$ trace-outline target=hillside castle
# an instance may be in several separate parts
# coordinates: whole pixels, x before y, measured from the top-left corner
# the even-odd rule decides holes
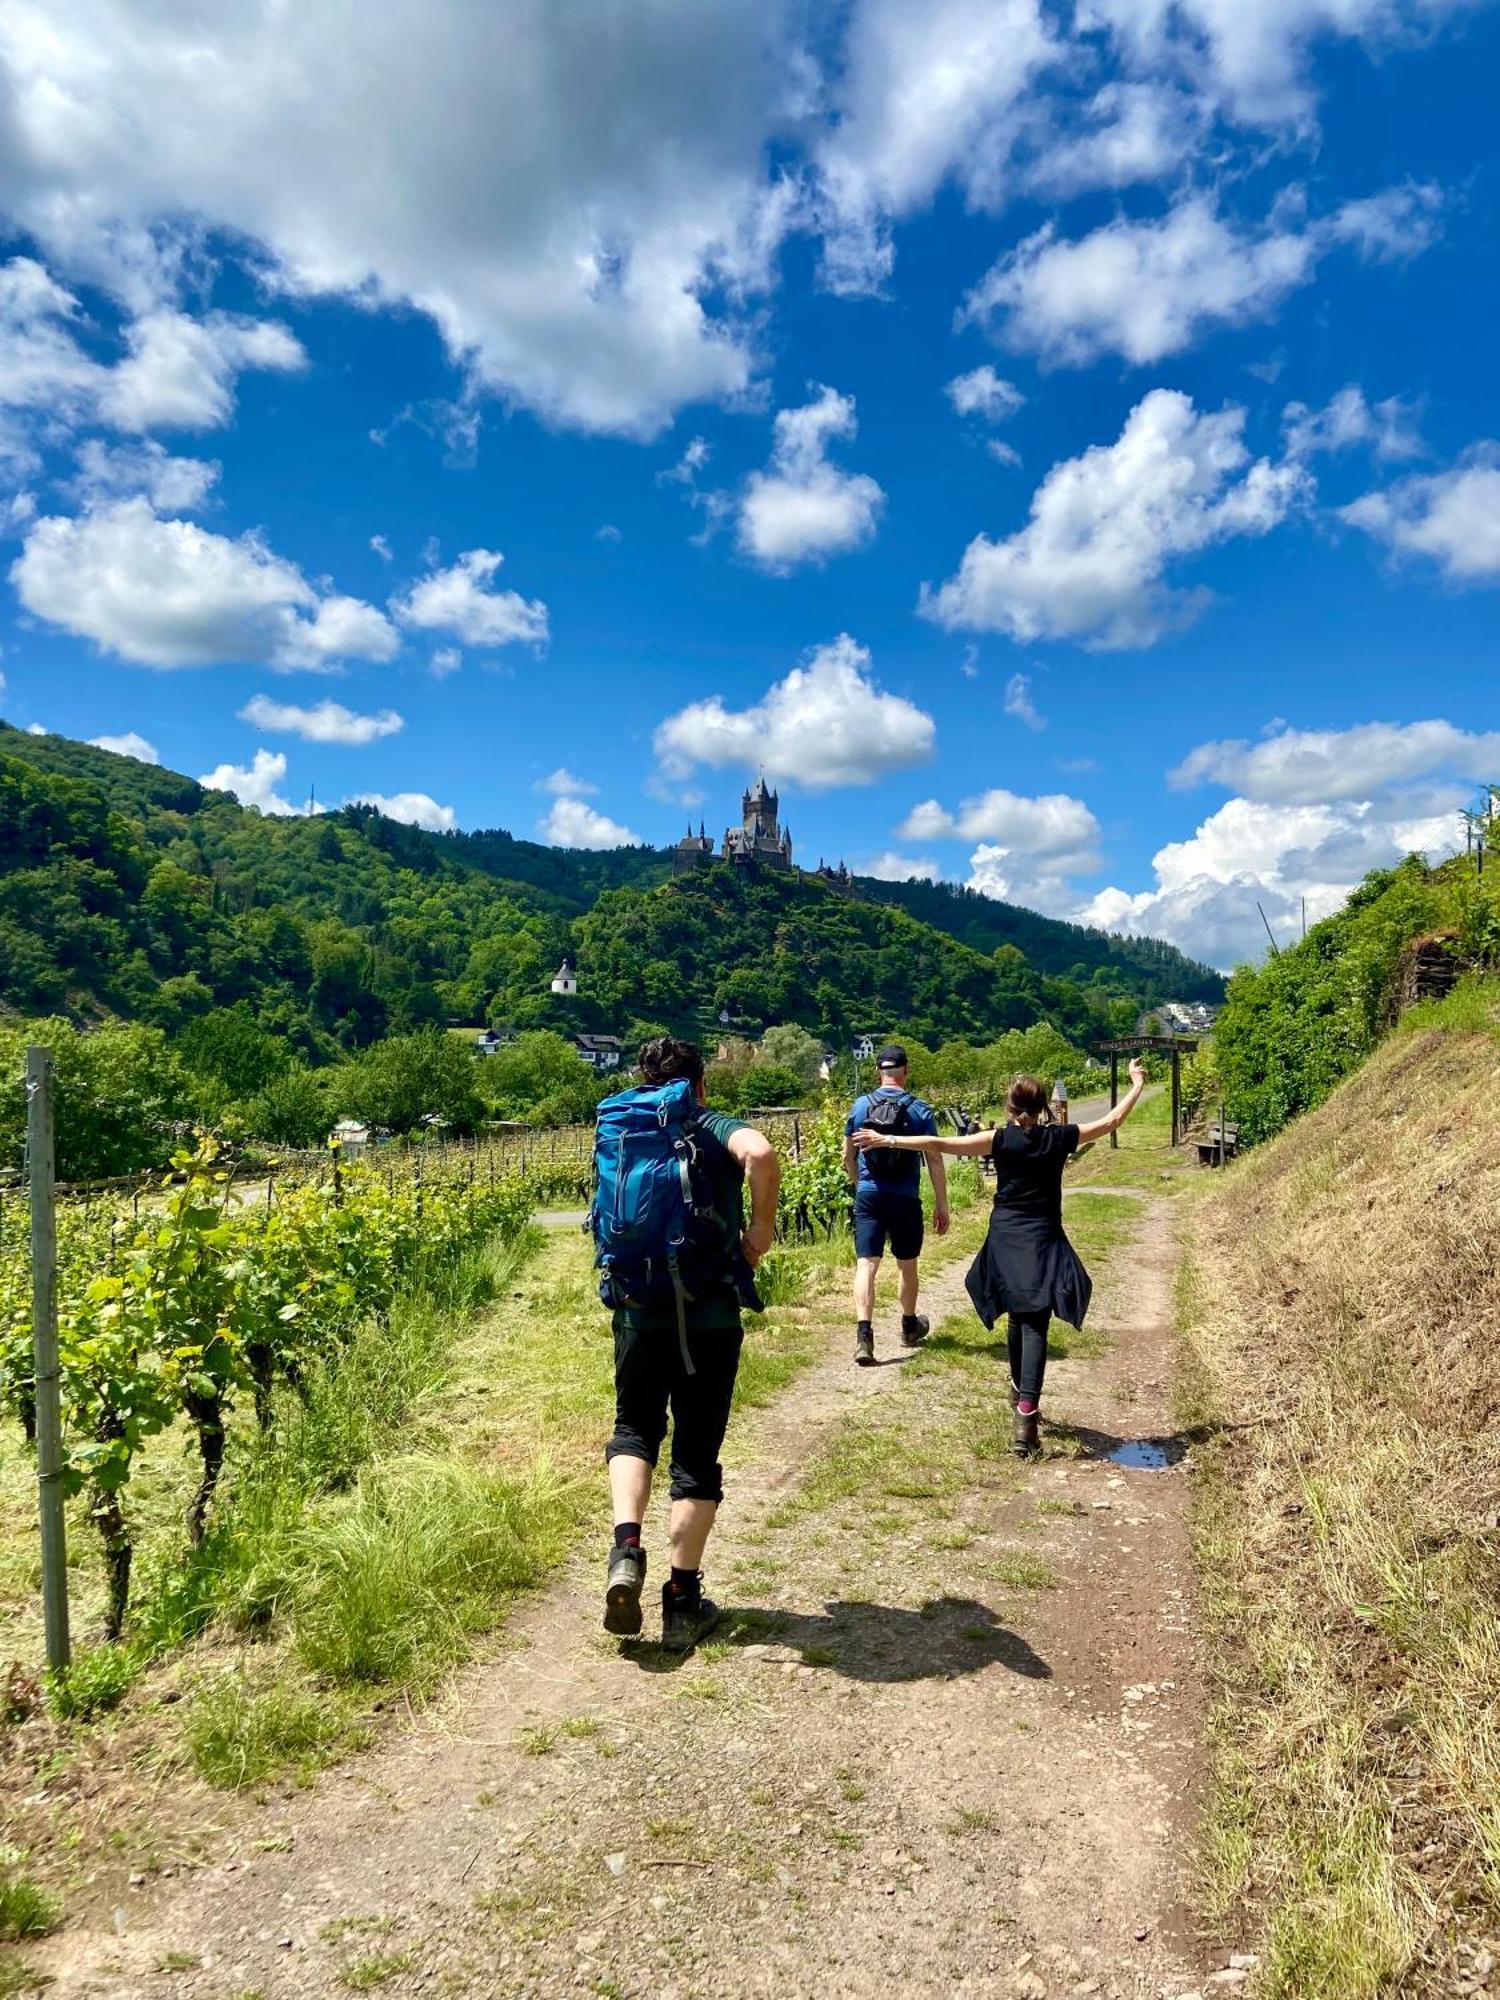
[[[739,868],[808,873],[843,893],[853,893],[853,878],[842,860],[835,869],[821,861],[815,871],[794,870],[791,831],[779,824],[779,796],[767,786],[763,775],[742,795],[742,823],[726,829],[718,858]],[[717,858],[703,821],[695,835],[690,825],[673,850],[674,873],[684,873]]]

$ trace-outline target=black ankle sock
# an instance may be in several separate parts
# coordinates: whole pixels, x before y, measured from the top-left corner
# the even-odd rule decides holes
[[[856,1329],[857,1335],[873,1334],[873,1322],[865,1318],[857,1321]]]
[[[903,1314],[902,1318],[903,1328],[908,1331],[920,1325],[920,1314]]]
[[[617,1523],[614,1528],[614,1545],[617,1549],[632,1545],[639,1545],[641,1540],[641,1524],[637,1522]]]
[[[701,1582],[698,1572],[694,1570],[680,1569],[674,1566],[670,1573],[670,1589],[675,1597],[686,1601],[690,1604],[697,1602],[701,1596]]]

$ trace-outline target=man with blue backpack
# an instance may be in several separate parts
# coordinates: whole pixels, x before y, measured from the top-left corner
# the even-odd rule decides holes
[[[877,1057],[878,1087],[856,1099],[846,1125],[844,1168],[855,1182],[854,1230],[856,1259],[854,1302],[856,1317],[855,1363],[860,1366],[875,1365],[873,1315],[876,1284],[887,1241],[899,1265],[903,1344],[913,1348],[927,1337],[930,1322],[917,1312],[919,1289],[918,1261],[925,1237],[920,1188],[922,1153],[915,1150],[855,1149],[851,1135],[865,1127],[887,1136],[937,1133],[933,1108],[907,1090],[908,1059],[905,1048],[891,1043]],[[935,1230],[942,1236],[949,1226],[945,1168],[940,1155],[929,1152],[926,1157],[933,1184]]]
[[[702,1590],[701,1561],[723,1492],[719,1454],[728,1421],[742,1343],[741,1308],[759,1309],[753,1272],[772,1244],[780,1180],[780,1160],[769,1140],[751,1126],[706,1108],[704,1057],[692,1043],[662,1036],[643,1045],[639,1060],[640,1086],[613,1095],[599,1104],[595,1152],[596,1191],[591,1216],[602,1302],[613,1310],[616,1400],[615,1430],[606,1450],[614,1521],[614,1544],[608,1563],[604,1628],[623,1637],[640,1633],[647,1558],[641,1539],[658,1453],[672,1414],[670,1574],[662,1588],[662,1642],[670,1650],[687,1651],[713,1627],[720,1613]],[[751,1219],[744,1223],[743,1191],[749,1179]]]

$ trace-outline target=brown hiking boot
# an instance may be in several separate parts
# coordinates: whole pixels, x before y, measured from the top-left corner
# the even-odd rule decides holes
[[[1034,1410],[1025,1414],[1017,1408],[1013,1421],[1013,1449],[1016,1456],[1026,1460],[1040,1455],[1039,1427],[1039,1413]]]

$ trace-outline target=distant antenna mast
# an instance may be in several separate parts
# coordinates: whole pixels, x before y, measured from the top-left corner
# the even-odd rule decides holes
[[[1258,899],[1256,906],[1269,938],[1272,955],[1279,957],[1279,947],[1263,908]]]
[[[1301,898],[1301,934],[1304,941],[1307,934],[1306,901],[1305,894]]]
[[[317,807],[315,789],[315,785],[310,785],[309,798],[307,812],[309,817],[316,815]]]

